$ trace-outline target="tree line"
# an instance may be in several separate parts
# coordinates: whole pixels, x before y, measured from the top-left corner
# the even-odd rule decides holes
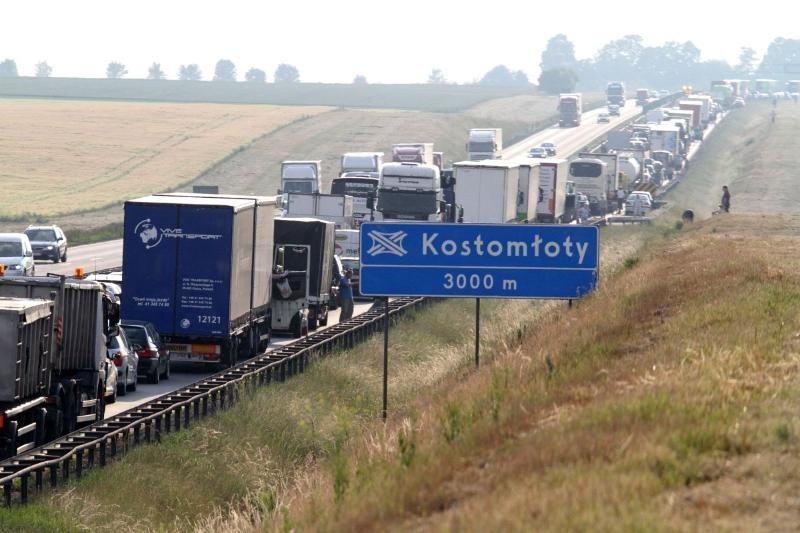
[[[690,41],[683,42],[669,41],[659,46],[645,46],[642,36],[632,34],[607,42],[593,57],[578,60],[575,56],[574,46],[565,34],[558,34],[549,39],[539,64],[541,73],[537,81],[539,88],[550,93],[569,92],[576,89],[587,90],[603,89],[608,81],[624,81],[630,86],[662,88],[676,88],[688,84],[703,88],[714,79],[763,77],[783,80],[800,78],[800,39],[775,38],[759,63],[755,49],[742,46],[735,66],[721,60],[702,60],[699,48]],[[474,83],[481,85],[516,87],[532,87],[533,83],[523,70],[514,71],[501,64],[492,68]],[[212,81],[237,81],[237,70],[234,62],[228,59],[221,59],[216,63]],[[275,83],[296,83],[300,81],[300,71],[293,65],[282,63],[274,70],[273,79]],[[203,73],[197,64],[180,65],[176,79],[194,81],[203,80]],[[123,63],[112,61],[107,65],[106,74],[108,78],[123,78],[128,72]],[[268,82],[266,71],[256,68],[251,68],[244,73],[244,81],[262,83]],[[11,59],[6,59],[0,63],[0,77],[18,77],[17,64]],[[159,64],[154,62],[148,69],[147,79],[162,80],[168,77]],[[449,84],[441,69],[434,68],[426,79],[429,84]],[[54,70],[45,62],[36,63],[35,76],[49,78]],[[352,84],[368,84],[366,76],[359,74],[354,77]]]

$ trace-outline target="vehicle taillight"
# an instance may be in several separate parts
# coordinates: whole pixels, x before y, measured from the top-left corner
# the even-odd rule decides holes
[[[117,353],[114,357],[113,360],[114,364],[117,368],[122,366],[123,358],[121,353]]]
[[[136,352],[139,357],[142,358],[151,358],[156,356],[157,355],[157,351],[150,349],[152,348],[142,348]]]

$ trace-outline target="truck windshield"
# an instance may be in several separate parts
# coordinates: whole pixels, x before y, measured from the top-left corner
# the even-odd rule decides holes
[[[560,111],[563,113],[575,113],[577,109],[577,104],[573,101],[562,101],[560,107]]]
[[[389,214],[408,215],[428,215],[438,212],[438,205],[436,191],[426,191],[422,192],[394,190],[383,189],[379,191],[378,205],[377,209],[385,215]]]
[[[371,156],[344,156],[342,163],[343,171],[358,171],[377,172],[376,159]]]
[[[0,242],[0,257],[20,257],[23,255],[22,250],[22,244],[19,242]]]
[[[482,152],[489,153],[494,152],[494,143],[490,141],[469,141],[469,152]]]
[[[589,178],[596,178],[601,176],[604,167],[600,164],[591,162],[574,162],[570,164],[570,175],[574,177]]]
[[[284,186],[285,188],[283,192],[286,193],[300,193],[309,194],[313,193],[312,181],[287,181]]]
[[[355,178],[351,179],[344,179],[338,178],[333,181],[331,188],[331,194],[344,194],[356,197],[367,197],[378,189],[378,179],[359,179]]]
[[[312,165],[297,164],[299,165],[288,165],[282,168],[282,179],[316,179],[316,168]]]

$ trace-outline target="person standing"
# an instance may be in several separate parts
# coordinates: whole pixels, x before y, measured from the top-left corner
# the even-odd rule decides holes
[[[724,185],[722,189],[723,189],[723,193],[721,201],[721,209],[725,212],[729,212],[730,206],[730,194],[727,185]]]
[[[351,319],[353,315],[354,303],[352,285],[351,281],[352,275],[352,270],[348,268],[345,271],[345,275],[341,277],[339,285],[339,294],[341,311],[340,312],[340,322]]]
[[[620,214],[623,214],[624,206],[626,197],[625,190],[621,187],[619,187],[616,192],[616,197]]]

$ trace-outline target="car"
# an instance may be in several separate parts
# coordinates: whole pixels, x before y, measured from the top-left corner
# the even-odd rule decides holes
[[[605,112],[602,112],[598,115],[597,119],[597,123],[609,123],[610,121],[610,117],[609,113]]]
[[[58,263],[67,260],[68,244],[66,236],[59,226],[55,225],[30,225],[24,231],[31,243],[34,255],[34,259],[50,260],[54,263]]]
[[[745,99],[741,97],[738,97],[733,101],[732,106],[734,108],[738,108],[745,107],[746,105]]]
[[[651,194],[645,191],[632,191],[626,198],[624,210],[625,215],[635,214],[635,204],[637,199],[644,215],[652,209],[653,202]]]
[[[659,93],[655,90],[650,90],[648,94],[649,98],[657,98],[659,97]]]
[[[0,264],[4,265],[5,269],[5,276],[31,276],[35,275],[35,265],[32,247],[29,238],[23,233],[0,233]]]
[[[669,96],[669,94],[670,94],[668,90],[660,90],[659,93],[659,97],[661,97],[661,98]]]
[[[608,111],[609,115],[614,116],[619,116],[620,114],[620,109],[619,105],[618,105],[613,104],[608,106]]]
[[[105,403],[112,403],[116,402],[118,392],[116,367],[111,359],[107,357],[105,361],[105,386],[104,393]]]
[[[548,150],[544,147],[538,146],[531,149],[528,154],[528,158],[544,158],[548,157]]]
[[[135,391],[137,387],[139,357],[136,352],[131,349],[129,340],[123,328],[119,328],[118,335],[109,337],[106,344],[108,356],[115,368],[114,372],[117,374],[117,391],[119,396],[125,396],[128,391]]]
[[[556,156],[557,154],[557,149],[555,144],[551,142],[545,142],[540,145],[540,146],[546,149],[548,153],[549,156]]]
[[[120,325],[125,331],[131,347],[139,358],[137,376],[146,376],[149,383],[154,384],[159,383],[160,379],[170,379],[170,356],[169,351],[152,323],[146,321],[132,320],[121,320]]]

